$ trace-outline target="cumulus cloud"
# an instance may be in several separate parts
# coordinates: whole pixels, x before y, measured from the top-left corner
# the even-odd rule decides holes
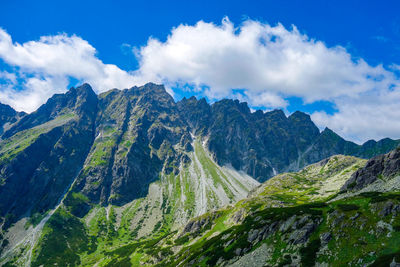
[[[52,36],[45,36],[36,41],[31,41],[21,44],[13,42],[11,36],[4,30],[0,28],[0,58],[7,64],[16,68],[16,74],[21,81],[19,83],[0,74],[0,78],[7,84],[3,84],[0,90],[0,100],[15,107],[16,109],[30,112],[34,110],[54,93],[65,91],[69,82],[68,78],[73,78],[83,82],[87,82],[91,84],[98,93],[113,88],[125,88],[131,86],[139,81],[134,76],[112,64],[105,64],[96,57],[96,49],[83,39],[74,35],[70,36],[63,34]]]
[[[77,36],[62,34],[42,37],[38,40],[21,44],[13,42],[9,34],[0,28],[0,59],[13,68],[13,72],[0,72],[0,102],[5,102],[20,110],[32,111],[54,93],[65,91],[71,78],[90,83],[98,93],[115,87],[124,88],[149,82],[164,83],[170,93],[174,93],[170,88],[178,87],[183,90],[192,90],[214,100],[226,97],[231,97],[246,101],[253,107],[263,107],[267,110],[274,108],[287,108],[290,104],[289,97],[299,97],[306,103],[324,100],[333,103],[337,111],[334,115],[323,112],[314,112],[311,116],[320,128],[327,126],[346,137],[359,142],[372,138],[378,139],[386,136],[400,138],[400,114],[395,107],[399,102],[399,67],[395,63],[387,69],[381,65],[371,66],[361,58],[355,58],[344,48],[340,46],[329,47],[321,41],[313,39],[302,33],[293,25],[289,30],[280,24],[271,25],[252,20],[247,20],[237,27],[225,17],[220,25],[200,21],[194,25],[180,25],[173,29],[166,40],[161,41],[151,37],[143,47],[135,47],[133,51],[139,64],[139,69],[130,72],[122,70],[115,65],[103,63],[97,56],[96,49],[86,41]],[[124,44],[120,47],[125,54],[131,48],[131,44]]]
[[[201,21],[193,26],[181,25],[173,30],[165,42],[151,38],[146,45],[137,52],[140,62],[140,74],[148,79],[174,83],[179,82],[191,83],[197,86],[207,85],[210,89],[205,92],[210,98],[217,98],[232,95],[232,89],[247,89],[249,100],[259,103],[260,97],[268,100],[276,98],[295,95],[301,97],[307,102],[312,102],[318,100],[331,100],[340,96],[355,96],[360,93],[376,88],[386,88],[392,79],[392,73],[387,71],[381,66],[372,67],[362,59],[353,60],[351,56],[344,48],[339,46],[328,48],[323,42],[314,40],[299,32],[294,25],[290,31],[280,24],[272,26],[251,20],[245,21],[238,29],[227,19],[223,19],[221,26]],[[273,103],[286,103],[280,100]]]
[[[365,140],[373,139],[377,140],[385,137],[400,138],[400,111],[399,107],[400,99],[400,89],[392,90],[373,91],[355,98],[346,98],[334,100],[338,108],[338,112],[330,115],[325,112],[316,112],[312,114],[313,121],[322,128],[326,126],[334,130],[342,136],[350,140],[360,143],[367,141]]]
[[[14,89],[16,82],[10,82],[6,84],[1,85],[2,87],[0,91],[0,98],[1,102],[11,105],[15,109],[21,111],[33,111],[44,102],[51,96],[56,93],[62,93],[68,85],[68,80],[64,77],[53,78],[49,77],[31,77],[25,79],[22,85],[22,89]]]
[[[206,88],[203,93],[213,100],[225,97],[234,97],[248,101],[250,105],[271,108],[286,108],[289,104],[285,98],[293,96],[300,97],[306,103],[322,100],[333,102],[339,111],[332,115],[322,112],[314,113],[312,117],[320,128],[328,126],[346,137],[359,142],[372,138],[378,139],[387,136],[400,138],[400,114],[395,107],[398,103],[399,81],[394,71],[387,70],[382,65],[372,66],[361,58],[354,58],[341,46],[329,47],[321,41],[315,40],[302,33],[294,26],[289,30],[280,24],[273,26],[248,19],[237,28],[226,17],[219,26],[201,21],[194,25],[181,25],[174,29],[164,43],[151,37],[145,47],[135,50],[141,67],[136,74],[147,79],[175,85],[190,83],[195,88]],[[243,94],[237,96],[234,89],[244,89]],[[392,70],[398,66],[393,65]]]

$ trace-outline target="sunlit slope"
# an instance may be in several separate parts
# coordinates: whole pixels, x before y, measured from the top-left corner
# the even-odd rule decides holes
[[[322,201],[339,192],[341,188],[354,172],[365,165],[366,160],[350,156],[337,155],[306,167],[298,172],[286,173],[280,174],[272,178],[264,183],[253,192],[251,194],[252,197],[258,198],[269,205],[278,206],[283,206],[307,203],[311,201]]]
[[[179,251],[167,257],[157,257],[159,261],[158,266],[310,266],[390,266],[400,263],[400,193],[397,188],[400,165],[400,149],[372,159],[367,163],[363,160],[350,157],[335,156],[316,164],[311,165],[299,172],[279,175],[268,181],[252,193],[250,198],[244,200],[232,207],[209,213],[190,221],[183,230],[172,236],[158,242],[158,246],[163,250]],[[346,193],[349,187],[351,194]]]

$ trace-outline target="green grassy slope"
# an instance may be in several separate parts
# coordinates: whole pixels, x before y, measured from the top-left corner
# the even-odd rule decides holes
[[[19,132],[10,138],[7,139],[0,142],[0,164],[11,161],[15,156],[26,148],[36,140],[41,134],[46,133],[55,128],[63,125],[74,119],[76,119],[76,115],[72,113],[67,113],[57,117],[50,121],[38,126]]]

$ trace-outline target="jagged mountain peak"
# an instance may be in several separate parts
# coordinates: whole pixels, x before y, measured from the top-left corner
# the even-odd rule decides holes
[[[308,164],[313,163],[336,154],[356,155],[365,158],[381,153],[387,152],[396,146],[399,141],[390,140],[382,142],[386,145],[375,145],[368,149],[351,142],[345,140],[329,128],[321,132],[311,119],[310,115],[300,111],[296,111],[288,117],[279,109],[266,112],[258,111],[251,113],[247,103],[236,100],[224,99],[209,105],[205,101],[200,105],[196,98],[192,97],[178,102],[178,107],[182,115],[195,133],[200,133],[208,137],[208,146],[216,161],[222,164],[229,163],[251,175],[260,181],[264,181],[277,173],[290,170],[298,170]]]
[[[197,101],[197,98],[194,96],[192,96],[188,99],[187,100],[193,101]],[[186,100],[186,97],[183,98]],[[200,101],[200,100],[199,99],[199,101]]]
[[[171,97],[166,90],[164,85],[160,84],[157,84],[150,82],[140,86],[134,86],[127,90],[133,92],[131,93],[140,94],[145,94],[143,95],[152,94],[165,96],[169,95]]]
[[[97,96],[105,102],[110,103],[116,99],[123,97],[130,101],[133,99],[147,105],[155,105],[159,107],[165,106],[166,107],[175,108],[176,104],[172,96],[168,93],[163,85],[156,84],[152,83],[148,83],[142,86],[134,86],[130,88],[122,90],[116,89],[112,89],[108,91],[102,93]]]
[[[200,105],[206,106],[210,106],[209,105],[207,101],[204,97],[198,98],[195,96],[191,96],[188,98],[184,97],[180,100],[177,103],[177,104],[182,103],[188,104],[188,103]]]
[[[287,119],[287,117],[283,110],[281,109],[274,109],[274,110],[266,112],[264,114],[269,117],[274,117],[284,120],[282,119]]]
[[[327,135],[332,134],[337,135],[335,132],[328,127],[325,127],[323,131],[320,133],[323,133]]]
[[[378,142],[372,139],[371,140],[367,140],[366,143],[365,141],[363,145],[367,147],[372,147],[376,145],[377,143]],[[382,139],[381,141],[385,142],[387,140],[392,140],[388,138],[384,138],[386,139]]]
[[[296,111],[294,112],[290,115],[289,115],[288,119],[295,120],[304,120],[311,121],[311,116],[308,114],[304,112],[300,111]]]
[[[69,93],[77,93],[78,95],[83,94],[95,94],[95,91],[94,93],[93,89],[90,84],[86,83],[85,83],[81,85],[75,88],[76,87],[72,87],[67,91],[67,95]]]
[[[391,144],[391,143],[396,140],[389,138],[384,138],[377,141],[373,139],[367,141],[363,143],[363,146],[367,148],[373,148],[375,146],[386,146]]]
[[[15,116],[22,117],[26,115],[27,113],[23,111],[16,111],[14,108],[7,104],[4,104],[0,102],[0,116],[5,116],[10,117]]]
[[[220,110],[224,110],[227,112],[232,112],[235,110],[240,112],[241,113],[246,114],[250,114],[251,112],[249,107],[248,106],[247,102],[240,102],[239,100],[235,99],[224,99],[217,101],[211,105],[212,109]]]

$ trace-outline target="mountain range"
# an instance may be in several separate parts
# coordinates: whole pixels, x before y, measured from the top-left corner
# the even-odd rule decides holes
[[[67,93],[54,95],[34,113],[17,112],[7,105],[0,104],[0,264],[8,266],[70,266],[195,265],[222,265],[245,266],[260,266],[258,260],[273,266],[296,265],[310,266],[314,262],[361,265],[379,260],[383,262],[399,257],[395,249],[382,253],[377,251],[383,246],[369,246],[369,238],[395,246],[398,239],[397,218],[397,175],[400,168],[398,147],[400,140],[383,139],[378,142],[371,140],[360,145],[345,140],[328,128],[320,132],[308,114],[297,111],[287,117],[282,110],[252,112],[246,103],[227,99],[210,104],[204,99],[184,98],[176,103],[163,86],[149,83],[143,86],[122,90],[115,89],[96,95],[89,84],[69,89]],[[369,248],[343,257],[339,253],[355,244]],[[380,210],[389,205],[392,221],[379,220]],[[371,223],[379,224],[386,237],[377,235]],[[363,232],[373,228],[375,232],[353,237],[354,231]],[[349,237],[354,243],[335,242]],[[329,224],[333,230],[326,231]]]

